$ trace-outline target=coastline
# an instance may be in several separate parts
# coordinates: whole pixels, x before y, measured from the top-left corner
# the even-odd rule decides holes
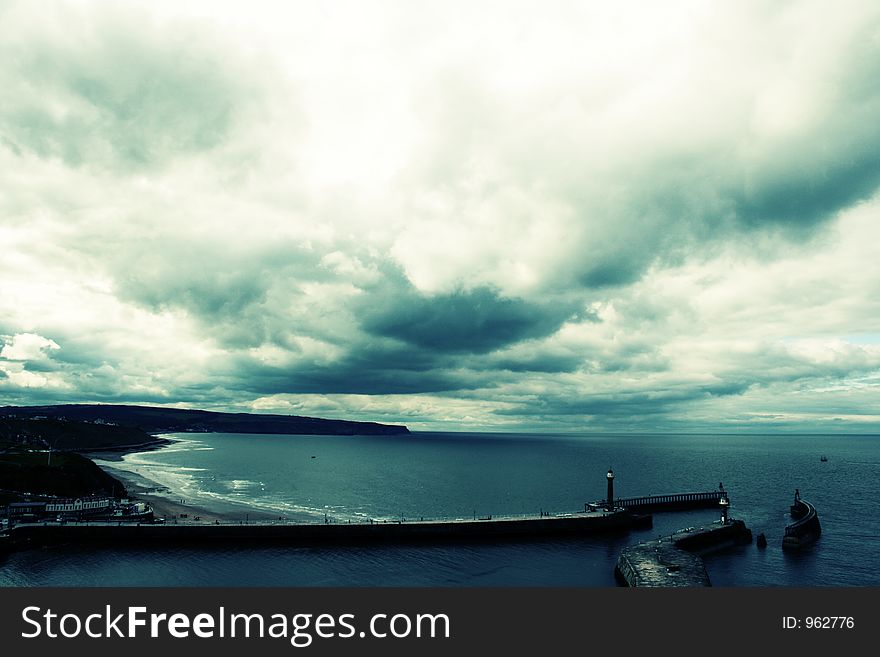
[[[97,459],[110,462],[121,462],[126,454],[138,452],[147,452],[157,450],[174,443],[174,440],[155,435],[153,440],[141,443],[126,445],[119,445],[114,447],[81,452],[81,455],[93,460]]]
[[[125,485],[130,497],[147,503],[152,507],[156,518],[162,518],[168,523],[189,523],[222,522],[279,521],[284,517],[270,514],[265,511],[242,505],[242,510],[222,509],[197,503],[191,503],[183,498],[176,497],[175,492],[135,473],[102,465],[100,467],[119,480]],[[165,491],[164,495],[158,492]]]
[[[119,466],[127,454],[155,451],[174,444],[177,440],[160,435],[153,441],[139,445],[121,446],[113,449],[82,453],[103,470],[124,484],[130,498],[148,503],[153,509],[155,517],[164,519],[166,523],[187,524],[250,522],[314,522],[314,519],[294,518],[243,504],[228,502],[212,503],[211,499],[188,500],[184,494],[137,472]]]

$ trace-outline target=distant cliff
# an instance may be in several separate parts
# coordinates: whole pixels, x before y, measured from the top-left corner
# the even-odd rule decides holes
[[[408,434],[409,430],[404,425],[387,425],[376,423],[325,419],[286,415],[211,412],[211,411],[127,405],[77,404],[45,406],[0,407],[0,417],[24,419],[51,419],[90,423],[98,426],[102,424],[137,429],[149,434],[179,432],[217,432],[240,433],[341,435],[393,435]]]
[[[34,448],[50,448],[54,450],[87,451],[117,450],[159,444],[164,442],[136,427],[101,424],[64,419],[49,418],[39,414],[38,419],[22,416],[14,417],[0,413],[0,449],[19,446]]]

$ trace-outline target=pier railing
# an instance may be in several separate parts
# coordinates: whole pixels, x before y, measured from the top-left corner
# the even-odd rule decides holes
[[[722,489],[717,491],[683,493],[626,498],[617,498],[614,502],[615,507],[636,511],[644,511],[679,508],[697,508],[718,506],[722,499],[728,500],[728,493]],[[607,501],[603,500],[596,505],[605,505]]]

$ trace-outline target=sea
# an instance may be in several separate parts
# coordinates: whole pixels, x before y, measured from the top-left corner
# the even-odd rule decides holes
[[[744,520],[755,536],[763,532],[769,544],[763,549],[751,544],[716,552],[703,558],[714,587],[843,587],[880,586],[880,516],[876,509],[880,473],[880,435],[644,435],[415,432],[396,436],[330,436],[203,433],[168,435],[172,442],[161,449],[125,455],[121,461],[103,464],[142,477],[170,499],[230,514],[250,523],[255,511],[297,522],[335,522],[453,518],[572,512],[605,497],[607,469],[614,470],[616,497],[725,489],[730,495],[732,517]],[[652,540],[683,528],[705,526],[719,518],[717,509],[655,514],[653,528],[598,536],[394,545],[139,546],[85,547],[65,545],[0,554],[0,586],[144,586],[493,587],[518,586],[615,587],[613,569],[620,551],[629,544]],[[781,543],[795,489],[817,508],[823,532],[818,542],[798,552],[782,552]]]

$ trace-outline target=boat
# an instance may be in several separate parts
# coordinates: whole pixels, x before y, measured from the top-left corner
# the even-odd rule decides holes
[[[827,462],[828,459],[827,458],[825,455],[823,455],[820,457],[820,461],[823,462]]]

